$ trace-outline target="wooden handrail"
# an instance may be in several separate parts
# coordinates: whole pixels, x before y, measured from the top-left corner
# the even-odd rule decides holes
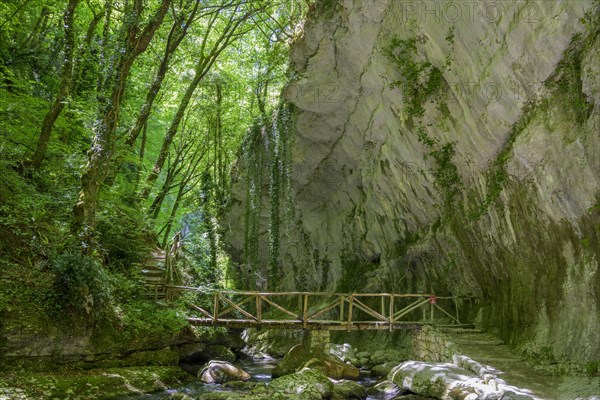
[[[413,293],[407,294],[385,293],[351,293],[297,292],[269,292],[218,290],[172,285],[165,285],[166,291],[194,291],[207,298],[212,298],[212,313],[197,305],[190,303],[190,307],[201,315],[187,319],[193,324],[240,327],[262,326],[287,328],[318,329],[388,329],[386,330],[412,328],[427,324],[435,324],[433,311],[437,309],[441,311],[440,315],[452,322],[449,326],[466,326],[458,320],[458,309],[454,303],[456,317],[440,306],[438,301],[450,301],[450,306],[456,299],[473,298],[462,296],[444,296],[438,297],[431,294]],[[280,299],[285,296],[292,297],[300,296],[300,303],[294,307],[289,306],[290,302],[275,301],[274,297]],[[415,320],[415,311],[428,306],[430,313],[423,312],[420,320]],[[334,298],[324,302],[311,301],[311,297],[316,298]],[[268,313],[269,309],[281,312],[277,318]],[[221,302],[224,306],[220,312]]]
[[[475,296],[439,296],[429,293],[412,293],[408,294],[388,293],[355,293],[321,292],[294,291],[286,292],[272,292],[250,291],[216,290],[212,289],[211,290],[203,293],[208,294],[213,294],[215,291],[221,294],[242,295],[280,296],[305,295],[322,297],[343,296],[364,297],[393,297],[397,298],[410,297],[418,297],[429,298],[434,297],[439,300],[470,299],[475,299]],[[201,287],[196,287],[176,285],[166,285],[167,289],[197,291],[201,292],[206,289]]]

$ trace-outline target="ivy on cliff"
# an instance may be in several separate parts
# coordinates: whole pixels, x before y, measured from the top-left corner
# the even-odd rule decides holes
[[[417,44],[426,42],[426,38],[421,36],[416,36],[406,39],[393,38],[385,53],[400,74],[401,79],[394,82],[390,86],[400,88],[403,94],[404,109],[406,120],[416,125],[418,140],[426,147],[427,151],[423,158],[433,160],[435,164],[434,177],[436,187],[442,196],[442,209],[446,212],[452,211],[455,207],[463,186],[458,169],[452,160],[456,154],[455,148],[456,142],[441,144],[439,139],[430,137],[427,133],[422,120],[425,112],[424,103],[430,99],[438,104],[438,108],[444,120],[449,117],[448,108],[444,101],[443,90],[445,83],[442,71],[427,61],[417,61]],[[452,27],[447,34],[446,41],[452,46],[454,42],[454,31]],[[450,65],[452,59],[448,58],[444,68]]]

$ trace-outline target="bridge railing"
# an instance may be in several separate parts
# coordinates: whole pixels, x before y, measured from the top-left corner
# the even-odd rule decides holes
[[[167,297],[173,297],[173,293],[184,291],[197,293],[196,300],[187,303],[197,314],[189,319],[192,324],[238,327],[262,326],[267,327],[342,330],[389,329],[413,328],[425,324],[431,324],[439,326],[472,326],[460,322],[457,301],[459,297],[439,297],[432,294],[357,293],[284,292],[222,291],[206,292],[200,289],[182,286],[168,286],[167,291],[172,293]]]

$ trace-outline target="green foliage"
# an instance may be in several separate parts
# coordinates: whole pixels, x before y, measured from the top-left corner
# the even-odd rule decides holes
[[[447,42],[451,45],[454,45],[455,39],[455,26],[451,26],[449,29],[447,34],[445,38],[446,42]]]
[[[219,243],[218,225],[215,218],[200,210],[194,213],[190,213],[184,217],[183,221],[186,231],[184,238],[184,257],[179,261],[180,270],[186,274],[185,281],[189,282],[193,282],[194,286],[200,286],[204,287],[206,291],[224,287],[226,283],[225,280],[225,274],[229,267],[229,260],[227,256],[223,251]]]
[[[583,55],[593,47],[597,37],[600,33],[600,15],[597,11],[598,3],[595,11],[593,6],[580,21],[586,28],[586,32],[575,34],[571,41],[571,45],[566,49],[561,60],[557,66],[554,75],[546,83],[562,101],[562,106],[572,115],[577,124],[584,124],[594,107],[593,103],[588,101],[587,96],[583,93],[582,86],[582,69],[581,64]]]
[[[260,271],[261,266],[260,251],[259,247],[260,215],[263,204],[262,199],[262,192],[263,176],[262,171],[264,155],[264,143],[263,132],[267,129],[263,126],[264,120],[258,119],[254,123],[244,140],[242,149],[243,153],[243,158],[247,167],[246,172],[246,205],[244,227],[245,231],[244,250],[244,262],[251,270]]]
[[[600,370],[600,360],[594,360],[596,361],[591,361],[585,364],[584,368],[586,373],[589,377],[597,376],[599,374]]]
[[[47,273],[37,266],[23,266],[0,259],[0,269],[2,272],[0,275],[0,314],[16,312],[20,314],[19,317],[20,322],[41,316],[43,317],[53,305],[47,298],[46,293],[52,289],[53,285],[52,275]]]
[[[106,192],[103,197],[102,206],[97,215],[97,234],[102,245],[101,254],[105,265],[109,265],[112,270],[129,273],[148,258],[148,255],[156,246],[153,240],[152,227],[147,220],[144,210],[139,207],[134,200],[122,195],[122,193],[128,193],[127,190],[117,190],[113,192]]]
[[[337,283],[335,291],[339,293],[350,293],[362,290],[365,286],[365,277],[371,272],[376,269],[378,265],[362,258],[351,252],[345,252],[340,258],[341,263],[344,267],[342,271],[342,275]]]
[[[415,60],[417,53],[417,43],[426,40],[424,37],[413,37],[403,40],[396,38],[392,39],[390,46],[385,50],[385,53],[401,75],[401,79],[392,83],[391,87],[397,87],[401,89],[404,97],[404,110],[409,118],[418,118],[422,117],[425,111],[423,105],[428,98],[436,93],[442,88],[443,82],[443,76],[441,71],[430,63],[426,61],[419,61]]]
[[[453,160],[456,153],[455,148],[456,143],[440,144],[439,140],[428,135],[421,121],[425,111],[424,105],[427,100],[434,96],[438,97],[433,101],[438,103],[437,107],[443,118],[449,118],[449,110],[441,92],[444,85],[443,71],[426,61],[417,61],[417,44],[426,41],[425,37],[413,37],[403,40],[396,38],[392,39],[390,46],[384,52],[401,75],[401,79],[392,83],[392,87],[398,87],[402,90],[406,120],[417,121],[416,128],[418,139],[429,150],[424,159],[433,159],[435,163],[434,175],[436,188],[442,195],[442,207],[444,211],[449,212],[457,206],[457,199],[462,189],[462,181]],[[451,46],[454,42],[454,27],[451,27],[447,35],[446,40]],[[446,67],[450,64],[448,59]]]
[[[457,204],[457,199],[461,193],[463,186],[457,167],[453,162],[453,158],[456,152],[455,149],[456,142],[448,143],[440,145],[438,140],[429,137],[422,126],[420,126],[417,133],[420,142],[424,144],[429,150],[425,157],[426,159],[431,158],[435,161],[435,166],[434,175],[436,187],[443,196],[442,206],[444,210],[448,212],[454,209]]]
[[[305,13],[305,5],[294,2],[243,2],[237,9],[228,2],[216,0],[182,2],[170,8],[149,45],[134,61],[130,70],[116,70],[121,52],[129,50],[126,29],[138,23],[140,33],[159,8],[160,1],[143,2],[141,14],[127,12],[133,3],[78,2],[74,27],[73,85],[54,124],[43,163],[36,169],[28,166],[40,137],[41,126],[60,90],[65,69],[65,27],[63,22],[66,0],[52,2],[32,1],[0,4],[0,194],[0,264],[7,271],[0,278],[7,286],[0,294],[0,312],[27,311],[31,316],[76,320],[82,323],[114,325],[119,303],[135,301],[122,309],[129,335],[154,327],[153,316],[162,322],[157,325],[166,331],[170,322],[177,328],[181,319],[165,309],[153,309],[139,300],[143,291],[139,271],[157,245],[159,235],[167,242],[173,231],[186,229],[185,279],[212,287],[222,287],[229,261],[220,247],[218,217],[224,208],[231,182],[230,174],[248,125],[255,118],[264,120],[278,105],[278,97],[287,78],[288,42],[298,36],[297,25]],[[147,204],[139,199],[140,183],[161,152],[165,134],[192,79],[195,65],[207,55],[229,17],[239,16],[258,4],[253,17],[244,20],[234,41],[221,50],[193,94],[160,176]],[[124,143],[145,102],[158,68],[157,57],[164,55],[172,26],[180,27],[194,5],[201,7],[196,19],[184,22],[188,34],[174,53],[142,133],[133,144]],[[92,210],[92,242],[72,231],[74,206],[87,197],[78,195],[88,180],[99,185],[99,200]],[[282,155],[272,166],[280,182],[273,186],[273,198],[280,198],[285,179]],[[115,129],[109,136],[98,136],[106,121],[114,121]],[[81,173],[100,156],[100,167],[88,175]],[[161,195],[156,214],[149,218],[147,208]],[[112,89],[122,77],[124,91],[111,98]],[[278,235],[273,229],[272,253],[277,254]],[[287,143],[275,141],[278,154],[284,154]],[[256,181],[255,198],[259,198],[262,182]],[[254,247],[255,263],[259,255],[258,244]],[[259,168],[264,154],[257,154]],[[263,136],[256,142],[264,148]],[[125,154],[118,163],[115,154]]]
[[[78,250],[61,254],[53,262],[54,281],[53,291],[48,294],[55,303],[55,316],[66,315],[77,318],[83,317],[95,322],[107,317],[108,308],[112,300],[113,281],[97,259],[84,255]]]
[[[123,336],[127,339],[135,339],[143,335],[147,335],[151,333],[157,337],[174,335],[180,332],[188,323],[183,314],[177,310],[162,306],[155,302],[139,300],[128,302],[121,307],[122,313],[121,319]]]

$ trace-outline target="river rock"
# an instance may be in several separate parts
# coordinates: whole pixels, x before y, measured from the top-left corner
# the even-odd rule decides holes
[[[203,383],[222,383],[230,381],[245,381],[251,378],[250,374],[228,362],[224,361],[210,361],[198,374],[198,376]]]
[[[375,377],[380,377],[387,376],[392,369],[399,363],[396,362],[387,362],[387,363],[376,365],[371,369],[371,375]]]
[[[358,362],[358,366],[368,368],[372,367],[371,358],[371,353],[370,353],[366,351],[361,351],[356,354],[356,358]]]
[[[332,400],[354,399],[358,399],[363,400],[367,398],[367,392],[366,388],[354,381],[350,380],[340,380],[338,381],[334,381]]]
[[[204,351],[206,347],[206,344],[201,342],[196,342],[194,343],[189,343],[181,345],[178,349],[179,351],[179,357],[181,361],[186,362],[194,362],[193,357],[198,354]]]
[[[370,357],[370,362],[371,360],[372,365],[377,365],[384,364],[388,362],[395,362],[397,366],[397,364],[401,362],[406,360],[408,357],[400,351],[394,350],[378,350],[373,353]]]
[[[370,388],[370,392],[374,394],[377,393],[383,393],[386,397],[391,396],[397,396],[395,395],[406,393],[406,390],[401,388],[397,385],[390,381],[386,380],[377,384]]]
[[[347,343],[342,344],[330,344],[330,354],[331,354],[345,362],[349,362],[356,359],[356,355],[354,350],[352,346]]]
[[[223,387],[238,391],[238,390],[245,391],[253,389],[256,387],[256,382],[241,381],[235,380],[237,381],[230,381],[223,384]]]
[[[269,388],[277,393],[301,395],[308,400],[318,400],[332,397],[334,384],[320,371],[306,368],[300,371],[277,378],[270,383]]]
[[[207,362],[211,360],[218,360],[231,362],[235,361],[236,357],[232,350],[224,345],[216,344],[207,347],[201,351],[197,353],[191,355],[186,359],[192,362]]]
[[[488,400],[507,399],[532,400],[532,397],[522,392],[517,388],[501,383],[488,384],[495,379],[489,379],[489,371],[485,369],[486,375],[485,380],[471,370],[467,370],[452,363],[430,363],[415,361],[407,361],[395,367],[388,375],[388,379],[399,386],[410,390],[416,394],[438,398],[446,398],[456,400]],[[467,360],[462,359],[461,364],[467,363]]]
[[[359,373],[360,371],[355,367],[351,365],[340,362],[337,360],[327,357],[321,358],[314,358],[305,363],[302,368],[318,369],[330,378],[338,380],[341,379],[349,379],[354,380],[358,379]]]
[[[297,345],[289,351],[280,363],[273,369],[272,374],[275,378],[293,373],[305,367],[318,369],[328,376],[334,379],[357,379],[359,372],[357,368],[351,365],[343,363],[340,359],[330,354],[309,351],[301,345]]]

